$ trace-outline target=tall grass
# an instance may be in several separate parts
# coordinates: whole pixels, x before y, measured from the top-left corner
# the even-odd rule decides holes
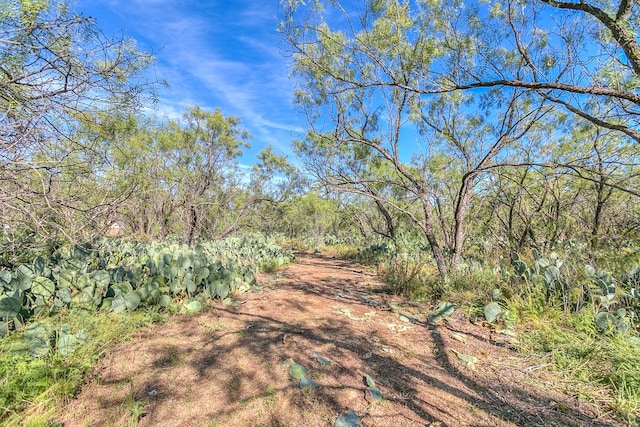
[[[594,310],[583,309],[578,312],[568,313],[555,309],[550,309],[544,313],[533,315],[534,311],[528,310],[528,315],[521,317],[521,326],[528,330],[519,338],[519,349],[529,355],[534,354],[551,362],[554,370],[563,374],[566,379],[567,392],[574,393],[579,397],[593,402],[613,411],[629,425],[638,425],[640,421],[640,341],[632,334],[613,333],[603,334],[596,329],[594,319]]]
[[[48,418],[59,402],[74,395],[82,384],[84,376],[91,371],[97,361],[111,345],[130,338],[134,332],[151,324],[165,321],[167,316],[151,310],[133,312],[126,315],[99,312],[91,313],[80,311],[48,319],[52,323],[69,323],[74,331],[82,329],[86,331],[90,338],[88,342],[76,348],[75,352],[65,357],[55,352],[39,358],[34,358],[24,352],[13,351],[21,335],[15,335],[4,339],[0,352],[0,424],[7,426],[40,425],[49,425]]]

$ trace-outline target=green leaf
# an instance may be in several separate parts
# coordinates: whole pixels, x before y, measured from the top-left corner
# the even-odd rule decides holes
[[[134,311],[139,305],[141,301],[141,299],[139,295],[135,291],[131,291],[124,295],[124,299],[126,306],[126,307],[129,312]]]
[[[535,263],[541,268],[545,268],[549,266],[550,264],[548,259],[543,257],[536,259]]]
[[[106,270],[96,270],[90,274],[90,276],[95,285],[100,288],[106,289],[109,285],[111,278],[109,274]]]
[[[554,266],[549,266],[545,271],[544,275],[548,283],[551,283],[559,278],[559,271],[558,267]]]
[[[429,322],[435,323],[444,319],[450,316],[454,311],[454,307],[451,303],[447,302],[441,302],[434,312],[433,311],[429,318]]]
[[[466,363],[468,368],[474,368],[475,364],[478,360],[476,357],[458,352],[454,349],[450,349],[457,357],[457,358]]]
[[[192,261],[190,257],[185,255],[181,261],[181,268],[184,270],[188,270],[192,265]]]
[[[202,305],[199,301],[195,300],[191,300],[188,304],[185,304],[185,309],[186,307],[187,311],[192,313],[200,311],[202,309]]]
[[[137,288],[135,291],[139,296],[141,300],[142,301],[146,301],[149,296],[150,291],[153,289],[152,285],[148,283],[145,283],[145,284]]]
[[[56,275],[56,279],[58,288],[71,288],[74,284],[75,276],[73,272],[66,270],[60,270]]]
[[[170,296],[166,294],[163,294],[159,297],[158,302],[158,303],[161,307],[166,308],[171,304],[172,300]]]
[[[23,274],[18,268],[18,272],[17,275],[13,278],[12,283],[13,286],[18,289],[25,291],[30,289],[32,284],[32,277],[31,275]]]
[[[71,302],[72,298],[72,293],[70,288],[66,287],[67,288],[58,289],[57,293],[56,291],[56,296],[61,302],[65,304],[69,304]]]
[[[620,333],[624,333],[628,332],[629,325],[628,324],[624,319],[620,319],[622,320],[618,320],[615,325],[616,329],[616,331]]]
[[[226,298],[222,300],[222,303],[227,306],[237,307],[238,306],[241,304],[240,301],[235,300],[231,298]]]
[[[164,278],[169,279],[173,279],[174,275],[173,274],[173,267],[172,267],[169,265],[165,265],[162,269],[161,273]]]
[[[449,336],[453,339],[460,342],[465,343],[467,342],[467,338],[465,335],[458,333],[453,333]]]
[[[517,259],[514,263],[514,269],[517,275],[524,277],[527,277],[528,268],[527,264],[523,261]]]
[[[32,268],[29,266],[25,264],[21,264],[17,269],[19,274],[33,278],[35,275]]]
[[[112,308],[115,313],[121,313],[127,310],[127,306],[123,296],[121,295],[117,295],[112,299],[111,304]]]
[[[492,324],[496,322],[502,311],[501,307],[495,302],[491,302],[484,307],[484,314],[487,321],[488,322]]]
[[[366,384],[370,387],[376,387],[376,385],[374,380],[371,376],[367,375],[365,375],[365,380]]]
[[[415,321],[415,319],[402,314],[398,313],[399,319],[404,322],[407,323],[414,323]]]
[[[168,266],[171,264],[172,260],[172,254],[170,253],[164,253],[162,259],[163,257],[163,263],[166,265],[164,266]],[[167,268],[163,269],[163,273],[164,275],[164,270]]]
[[[55,284],[49,279],[45,277],[36,277],[33,281],[31,291],[35,295],[41,297],[45,300],[49,299],[53,294],[55,290]]]
[[[120,266],[110,271],[111,278],[114,283],[122,282],[125,278],[126,272],[123,266]],[[107,285],[108,287],[108,282]]]
[[[46,267],[46,264],[44,259],[40,256],[38,256],[34,261],[33,266],[34,264],[33,271],[36,275],[40,276],[44,275]]]
[[[342,415],[337,418],[335,422],[334,427],[360,427],[360,420],[351,408],[346,415]]]
[[[110,288],[115,294],[116,295],[124,295],[129,293],[133,291],[133,289],[132,285],[128,282],[119,282],[121,283],[116,283],[110,286]]]
[[[4,270],[0,270],[0,286],[5,287],[10,284],[12,279],[12,275],[10,271]]]
[[[373,386],[370,386],[368,389],[371,395],[372,400],[377,403],[381,401],[383,398],[381,391],[377,388]]]
[[[61,326],[58,333],[57,348],[58,353],[64,357],[69,355],[73,353],[80,341],[71,333],[71,329],[70,325],[66,324]]]
[[[615,316],[608,312],[601,312],[595,315],[595,322],[596,326],[600,332],[607,332],[611,330],[616,327],[617,320]]]
[[[85,273],[78,277],[77,284],[78,289],[82,289],[87,288],[93,285],[90,274],[89,273]]]
[[[289,371],[289,375],[294,378],[299,380],[305,377],[307,373],[306,369],[301,365],[297,363],[293,363],[290,368]]]
[[[299,387],[302,389],[307,388],[314,388],[312,389],[318,388],[318,384],[314,381],[305,377],[304,377],[300,379]]]
[[[0,296],[0,318],[7,320],[11,319],[17,316],[22,308],[22,304],[21,300],[15,297],[12,297],[5,295]]]
[[[23,340],[27,346],[27,350],[32,357],[41,357],[49,353],[50,349],[50,344],[52,333],[52,327],[48,324],[35,321],[27,327],[24,333]]]
[[[322,365],[329,366],[327,365],[331,365],[332,362],[327,359],[326,359],[318,352],[314,352],[314,356],[315,356],[317,361]]]
[[[587,275],[591,277],[595,277],[596,273],[596,271],[594,267],[590,265],[585,265],[584,270],[586,275]]]
[[[197,270],[196,274],[197,280],[196,279],[196,284],[199,285],[201,280],[205,279],[206,278],[210,275],[210,272],[208,268],[206,267],[201,267]]]
[[[230,287],[228,283],[221,282],[217,282],[215,286],[216,294],[220,299],[224,299],[230,292]]]
[[[193,294],[196,290],[196,283],[194,282],[192,273],[186,273],[183,281],[183,285],[184,289],[186,289],[189,294]]]

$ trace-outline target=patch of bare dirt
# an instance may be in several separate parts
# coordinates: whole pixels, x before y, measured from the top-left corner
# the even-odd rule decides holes
[[[472,324],[456,315],[439,325],[427,323],[426,307],[381,293],[384,286],[361,266],[325,255],[298,254],[298,262],[273,275],[260,276],[261,290],[242,295],[242,305],[231,307],[219,305],[196,315],[172,317],[166,324],[149,328],[102,359],[94,374],[76,398],[62,409],[58,418],[65,426],[333,426],[337,417],[353,409],[364,426],[611,426],[616,423],[598,418],[586,404],[558,391],[551,374],[540,371],[536,360],[526,360],[482,326]],[[289,358],[305,367],[308,375],[319,387],[301,389],[285,363]],[[375,404],[363,376],[370,374],[385,399]],[[478,361],[470,366],[455,353],[475,357]],[[319,363],[317,355],[331,361],[330,366]]]

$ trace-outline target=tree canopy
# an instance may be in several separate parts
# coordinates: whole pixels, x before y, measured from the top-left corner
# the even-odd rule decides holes
[[[640,142],[637,55],[638,42],[630,30],[639,18],[636,2],[597,4],[528,0],[461,2],[378,0],[359,3],[317,1],[308,5],[295,1],[286,3],[281,29],[288,43],[298,85],[297,100],[307,114],[311,129],[306,139],[297,146],[318,179],[332,188],[365,194],[407,216],[423,231],[442,274],[447,273],[447,262],[440,247],[446,246],[452,268],[458,267],[467,233],[467,214],[475,189],[488,181],[487,174],[509,167],[557,165],[561,133],[583,122],[589,127],[619,134],[621,139]],[[380,185],[393,189],[394,196],[371,190]],[[384,166],[388,171],[382,176],[375,172]]]

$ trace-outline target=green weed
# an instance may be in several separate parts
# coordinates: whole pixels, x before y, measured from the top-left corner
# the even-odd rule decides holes
[[[564,374],[568,385],[567,392],[579,392],[580,397],[587,400],[608,402],[610,409],[614,411],[630,425],[636,425],[640,407],[640,345],[634,343],[627,334],[602,335],[598,333],[595,327],[593,310],[584,309],[575,313],[567,313],[555,308],[550,308],[543,313],[539,313],[534,317],[528,317],[522,320],[524,326],[531,330],[520,337],[519,349],[524,353],[540,355],[550,360],[553,364],[553,369]]]
[[[635,340],[633,327],[626,333],[599,330],[595,321],[595,315],[604,309],[614,312],[622,306],[618,296],[624,292],[620,285],[609,305],[604,305],[592,278],[586,275],[582,257],[572,260],[563,255],[565,262],[561,268],[556,292],[550,291],[549,278],[556,279],[542,269],[536,270],[535,255],[524,259],[530,268],[527,278],[516,271],[511,265],[497,266],[482,262],[464,262],[459,271],[451,272],[445,279],[439,276],[428,256],[416,251],[400,254],[375,246],[359,253],[364,259],[377,259],[378,271],[392,292],[430,303],[445,300],[470,317],[484,318],[483,307],[492,300],[493,289],[499,289],[503,298],[500,303],[504,311],[509,313],[509,322],[516,325],[516,331],[528,331],[520,334],[518,347],[524,354],[533,355],[549,361],[553,369],[563,375],[568,386],[566,391],[586,400],[606,405],[629,425],[638,425],[640,421],[640,346]],[[621,272],[629,269],[636,258],[629,254],[622,263],[616,264],[610,260],[607,264],[619,277],[623,277]],[[633,306],[627,305],[627,313],[633,312]],[[633,315],[626,314],[633,321]]]
[[[19,339],[18,335],[5,338],[0,353],[0,409],[0,423],[7,426],[30,425],[48,425],[50,420],[43,421],[42,414],[51,412],[60,400],[73,396],[78,390],[83,381],[84,376],[91,371],[97,361],[108,348],[127,339],[136,331],[150,324],[164,321],[166,317],[153,311],[149,312],[141,311],[123,315],[117,315],[110,313],[89,313],[80,311],[69,313],[61,318],[52,318],[47,321],[71,324],[73,330],[85,329],[91,340],[77,348],[71,355],[64,357],[55,352],[39,358],[34,358],[26,354],[12,351],[12,344]]]

